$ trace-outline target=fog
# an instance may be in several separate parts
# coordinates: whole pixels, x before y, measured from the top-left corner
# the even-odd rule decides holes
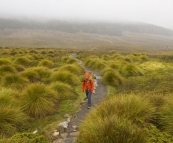
[[[18,18],[37,19],[41,20],[54,19],[62,20],[85,21],[100,21],[117,22],[121,21],[126,22],[143,22],[160,26],[171,29],[173,29],[173,0],[0,0],[0,18]]]

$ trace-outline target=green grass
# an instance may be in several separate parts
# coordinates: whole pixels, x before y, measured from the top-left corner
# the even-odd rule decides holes
[[[106,72],[105,71],[102,77],[103,79],[103,83],[106,85],[115,86],[113,87],[123,84],[123,80],[125,80],[123,78],[117,71],[111,70],[108,69]]]
[[[82,67],[75,63],[76,64],[67,64],[63,66],[61,66],[58,70],[62,72],[63,71],[68,71],[76,75],[80,75],[84,73],[84,69]]]
[[[25,112],[27,114],[32,117],[39,119],[39,118],[43,118],[47,116],[56,114],[57,113],[57,109],[59,98],[59,97],[56,92],[45,85],[40,83],[35,83],[37,84],[32,84],[27,87],[23,92],[23,94],[21,98],[21,102],[23,109]]]
[[[0,66],[5,65],[11,65],[12,63],[9,59],[1,58],[0,61]]]
[[[116,116],[106,117],[108,118],[103,118],[95,116],[95,119],[87,119],[87,121],[84,121],[80,128],[80,134],[77,142],[80,143],[90,143],[88,142],[97,143],[107,143],[105,142],[114,143],[147,143],[147,139],[145,133],[139,128],[126,119],[117,118]]]
[[[56,82],[51,83],[50,87],[54,90],[58,92],[57,93],[60,99],[60,101],[67,100],[75,100],[73,99],[77,98],[77,94],[73,88],[68,84],[58,81]]]
[[[59,71],[58,72],[54,72],[51,77],[51,81],[55,82],[58,81],[63,82],[72,86],[77,85],[79,85],[80,81],[78,77],[74,74],[68,71],[62,71],[64,72]]]
[[[54,65],[55,64],[51,61],[49,60],[41,60],[38,65],[41,66],[49,68],[52,68]]]
[[[21,143],[26,143],[30,142],[35,143],[39,142],[42,143],[48,143],[48,140],[42,135],[36,135],[31,133],[27,133],[27,132],[25,133],[19,133],[12,136],[11,138],[2,140],[1,142],[4,143],[19,143],[23,142]]]
[[[27,79],[18,74],[12,74],[8,75],[5,75],[2,80],[2,84],[4,87],[8,87],[9,88],[21,90],[27,86],[29,82]]]
[[[36,82],[41,81],[39,74],[35,71],[32,70],[34,69],[29,68],[31,69],[28,69],[22,72],[21,75],[26,78],[32,83]]]
[[[102,52],[106,47],[97,46],[91,51],[80,51],[40,48],[36,49],[32,48],[2,48],[0,51],[0,68],[3,71],[0,78],[2,89],[0,93],[3,98],[0,103],[0,106],[3,106],[2,114],[12,112],[11,116],[15,118],[13,113],[20,112],[22,107],[22,114],[26,114],[31,117],[25,123],[16,121],[12,126],[11,122],[4,119],[11,129],[11,133],[4,130],[5,134],[1,134],[0,138],[5,138],[17,133],[21,134],[28,130],[33,131],[38,128],[40,135],[44,135],[47,139],[51,139],[50,135],[52,131],[60,122],[66,120],[62,117],[67,113],[74,115],[80,108],[80,103],[86,95],[81,92],[81,80],[83,79],[84,69],[77,64],[76,60],[69,57],[71,53],[75,52],[80,59],[88,66],[93,69],[100,71],[104,83],[108,88],[108,97],[104,99],[102,103],[92,110],[91,114],[87,115],[86,120],[80,124],[80,137],[78,141],[83,142],[150,142],[167,142],[171,141],[172,127],[172,116],[171,111],[172,107],[173,79],[172,73],[173,65],[171,61],[172,57],[170,53],[167,56],[146,54],[133,52],[126,54],[130,51],[126,49],[125,54],[121,53],[117,51],[109,52],[109,49],[117,49],[112,47],[107,47],[107,52]],[[18,110],[15,112],[16,108],[12,109],[11,107],[16,106]],[[7,101],[10,106],[6,107]],[[7,116],[3,114],[2,119]],[[100,47],[101,52],[97,52]],[[10,104],[14,102],[13,106]]]
[[[4,66],[0,66],[0,74],[3,75],[9,73],[16,73],[16,70],[14,66],[10,65],[2,65]]]
[[[134,64],[133,64],[127,63],[129,64],[124,64],[120,70],[120,73],[125,77],[137,76],[141,76],[144,75],[142,70],[137,66]]]
[[[158,121],[159,119],[158,123],[160,126],[160,128],[166,132],[171,133],[169,134],[173,134],[173,115],[172,111],[173,107],[173,103],[172,96],[168,96],[166,101],[161,107],[159,111],[159,114]]]
[[[0,136],[4,137],[8,137],[12,135],[25,124],[27,117],[22,111],[21,106],[20,108],[19,103],[15,97],[15,92],[9,89],[7,89],[1,88],[0,93]]]
[[[17,64],[27,67],[32,65],[32,61],[26,57],[19,57],[15,59],[14,63]]]
[[[52,72],[49,68],[44,67],[40,66],[42,67],[36,66],[38,67],[33,67],[32,70],[33,71],[37,73],[38,73],[39,77],[39,79],[42,81],[40,82],[49,83],[50,81],[50,79]]]
[[[122,142],[122,143],[131,142],[129,143],[138,142],[147,142],[147,136],[144,131],[144,129],[137,125],[140,124],[146,121],[152,120],[154,113],[155,109],[147,98],[132,94],[130,95],[119,95],[118,97],[114,96],[109,97],[105,100],[88,115],[86,120],[84,121],[80,127],[79,143],[96,142],[102,143],[107,142],[117,143]]]

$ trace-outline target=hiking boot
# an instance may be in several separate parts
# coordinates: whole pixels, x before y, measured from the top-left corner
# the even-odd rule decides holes
[[[92,107],[89,106],[86,108],[90,109]]]

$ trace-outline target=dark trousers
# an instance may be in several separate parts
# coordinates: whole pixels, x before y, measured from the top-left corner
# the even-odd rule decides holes
[[[90,108],[91,104],[91,98],[92,94],[91,90],[85,90],[88,101],[88,105]]]

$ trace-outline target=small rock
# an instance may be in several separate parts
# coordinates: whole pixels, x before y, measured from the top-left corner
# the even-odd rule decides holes
[[[70,115],[69,114],[65,114],[64,117],[64,118],[68,118]]]
[[[65,143],[63,139],[59,139],[54,141],[52,142],[54,143]]]
[[[64,139],[65,137],[66,139],[67,133],[64,133],[62,135],[61,133],[61,137]]]

